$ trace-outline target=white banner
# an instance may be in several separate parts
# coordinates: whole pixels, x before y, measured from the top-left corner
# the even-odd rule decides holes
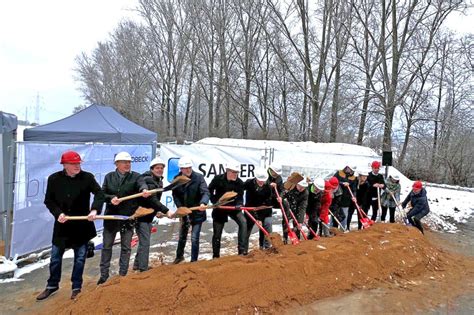
[[[194,144],[192,145],[161,145],[160,152],[160,157],[164,160],[166,164],[164,176],[166,186],[179,172],[178,161],[180,157],[187,156],[193,160],[193,170],[203,175],[208,185],[215,175],[223,174],[225,171],[225,163],[236,163],[240,164],[240,170],[239,177],[244,181],[249,178],[253,178],[255,169],[261,165],[261,150],[252,148],[241,148]],[[168,208],[172,209],[176,208],[170,191],[163,194],[161,200]]]
[[[116,153],[127,150],[132,156],[132,170],[141,173],[149,169],[149,163],[152,158],[152,144],[70,144],[23,142],[17,144],[17,156],[14,195],[14,202],[10,256],[23,255],[47,248],[51,246],[54,218],[44,204],[44,197],[47,186],[47,180],[48,176],[62,169],[60,162],[61,154],[68,150],[74,150],[78,152],[84,161],[82,169],[95,175],[97,181],[101,185],[105,175],[116,168],[113,161]],[[102,229],[102,221],[98,220],[96,224],[97,229]]]

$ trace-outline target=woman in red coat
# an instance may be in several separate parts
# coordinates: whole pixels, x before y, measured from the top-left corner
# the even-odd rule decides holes
[[[325,181],[325,188],[323,194],[321,198],[320,223],[320,235],[327,237],[329,236],[329,229],[328,225],[329,221],[329,208],[331,204],[333,199],[332,194],[333,190],[337,188],[339,184],[339,180],[335,177],[331,177],[328,181]]]

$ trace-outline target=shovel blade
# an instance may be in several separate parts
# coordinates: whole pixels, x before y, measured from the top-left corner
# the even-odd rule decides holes
[[[365,229],[370,227],[371,225],[368,218],[361,218],[360,221],[362,225],[364,228]]]
[[[300,242],[295,232],[290,230],[288,234],[289,239],[290,238],[292,245],[296,245],[300,243]]]

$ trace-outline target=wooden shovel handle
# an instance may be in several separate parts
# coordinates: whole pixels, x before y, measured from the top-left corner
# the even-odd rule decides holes
[[[125,201],[140,197],[143,197],[143,192],[139,193],[123,197],[117,199],[120,201]],[[162,192],[163,190],[163,188],[158,188],[150,190],[149,189],[148,193],[153,194],[158,192]]]

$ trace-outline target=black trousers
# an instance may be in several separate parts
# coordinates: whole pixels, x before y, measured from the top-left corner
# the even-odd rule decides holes
[[[394,223],[395,221],[395,207],[388,207],[382,206],[382,208],[381,221],[385,222],[387,213],[387,210],[389,210],[389,218],[390,223]]]
[[[246,242],[247,230],[247,226],[246,219],[243,213],[240,211],[236,214],[229,214],[229,217],[233,219],[237,223],[238,227],[238,255],[246,255],[246,249],[248,248],[248,244]],[[213,254],[213,258],[219,258],[220,256],[221,241],[222,233],[225,223],[226,222],[221,222],[214,220],[213,223],[213,235],[212,240]]]

